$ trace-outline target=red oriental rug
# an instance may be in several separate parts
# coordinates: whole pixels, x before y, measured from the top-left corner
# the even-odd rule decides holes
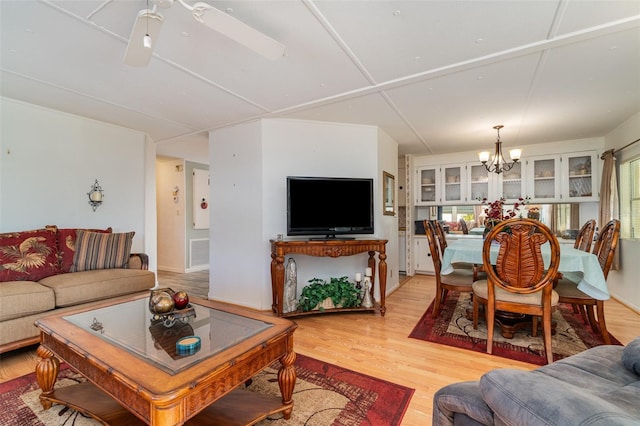
[[[333,425],[376,426],[399,425],[415,390],[298,354],[296,364],[297,379],[293,395],[294,407],[291,419],[287,421],[279,414],[262,421],[257,425],[320,426]],[[43,410],[38,398],[40,391],[35,379],[36,374],[32,373],[0,384],[0,426],[96,426],[100,423],[63,406],[55,405],[47,411]],[[248,389],[267,394],[280,395],[277,380],[277,362],[254,377]],[[68,386],[85,380],[65,364],[61,368],[56,386]]]
[[[461,293],[450,291],[447,296],[445,303],[436,319],[432,319],[433,301],[408,337],[479,352],[486,353],[486,325],[483,318],[480,319],[477,330],[473,329],[472,321],[468,318],[467,312],[472,312],[472,302],[469,293]],[[583,351],[589,348],[605,344],[600,335],[593,332],[590,326],[584,323],[579,313],[574,313],[571,306],[566,304],[559,304],[551,320],[556,323],[556,333],[552,337],[552,346],[555,361]],[[497,325],[494,335],[493,355],[539,365],[545,365],[544,346],[541,331],[536,338],[531,335],[531,327],[525,327],[517,331],[512,339],[503,338]],[[618,340],[611,336],[612,344],[621,344]]]

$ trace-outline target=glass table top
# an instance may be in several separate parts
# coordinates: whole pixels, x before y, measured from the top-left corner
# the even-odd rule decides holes
[[[140,299],[63,317],[67,321],[151,363],[170,374],[175,374],[203,360],[243,341],[273,326],[273,324],[212,308],[191,303],[196,315],[175,322],[171,327],[166,327],[163,322],[154,320],[154,314],[149,311],[149,298]],[[200,349],[186,351],[177,351],[176,342],[186,336],[196,336],[200,338]]]

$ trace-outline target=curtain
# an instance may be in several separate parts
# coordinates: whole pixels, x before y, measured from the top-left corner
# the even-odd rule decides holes
[[[615,161],[614,150],[612,149],[604,152],[601,158],[604,160],[600,192],[599,220],[598,225],[600,229],[612,219],[619,219],[619,204],[617,182],[615,166]],[[616,251],[612,265],[613,270],[619,270],[619,250]]]

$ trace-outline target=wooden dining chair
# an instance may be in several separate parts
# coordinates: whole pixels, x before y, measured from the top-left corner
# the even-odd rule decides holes
[[[577,236],[575,241],[574,248],[584,251],[589,252],[591,248],[596,227],[596,219],[590,219],[584,223],[579,232]]]
[[[463,234],[469,234],[469,230],[467,224],[465,220],[461,218],[459,221],[459,230],[462,231]]]
[[[576,283],[564,277],[557,281],[555,289],[559,296],[559,302],[571,304],[579,309],[584,319],[586,317],[594,332],[600,333],[605,344],[611,344],[610,336],[607,330],[604,311],[604,301],[596,299],[579,290]],[[606,280],[614,258],[615,251],[618,245],[620,230],[620,222],[615,219],[608,222],[601,231],[597,240],[593,248],[593,254],[597,256],[604,276]],[[594,305],[596,309],[597,317],[594,314]]]
[[[499,222],[487,235],[483,245],[483,265],[488,279],[473,282],[473,328],[477,329],[480,303],[484,305],[487,324],[487,353],[492,354],[494,330],[496,311],[503,311],[533,316],[533,336],[537,333],[537,317],[542,317],[544,344],[547,362],[553,362],[553,354],[551,344],[551,312],[558,302],[558,295],[553,289],[553,280],[558,270],[560,255],[559,242],[548,227],[536,220],[525,218],[515,218]],[[550,246],[550,263],[546,267],[542,259],[541,246],[547,242]],[[499,242],[499,250],[495,268],[491,262],[491,246],[494,241]]]
[[[474,278],[474,273],[472,269],[468,268],[454,268],[454,271],[446,275],[441,274],[442,260],[442,252],[440,248],[437,233],[437,225],[430,221],[425,221],[425,229],[431,255],[433,261],[437,287],[432,314],[433,319],[437,317],[441,307],[444,303],[447,294],[449,290],[460,292],[472,292],[472,285]]]
[[[436,234],[438,246],[440,250],[441,259],[443,255],[444,257],[444,252],[447,247],[448,243],[447,242],[446,233],[442,224],[439,220],[424,220],[424,224],[423,222],[425,232],[430,223],[433,227]],[[487,276],[482,272],[481,266],[468,263],[460,262],[456,262],[451,265],[456,269],[472,269],[474,273],[474,280],[483,279]]]

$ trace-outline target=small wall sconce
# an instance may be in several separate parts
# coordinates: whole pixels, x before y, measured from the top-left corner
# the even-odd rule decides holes
[[[104,194],[104,192],[99,184],[97,178],[94,183],[91,187],[91,190],[87,194],[89,198],[89,203],[91,206],[93,211],[95,212],[98,206],[102,205]]]

